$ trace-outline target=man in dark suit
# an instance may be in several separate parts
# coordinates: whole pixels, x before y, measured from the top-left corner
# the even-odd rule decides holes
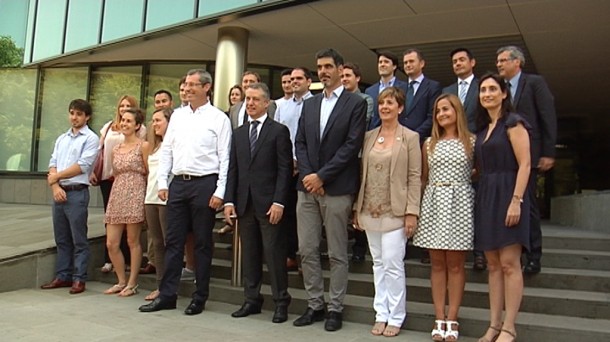
[[[524,53],[517,46],[506,46],[497,50],[497,56],[496,65],[499,73],[507,82],[511,95],[513,105],[517,113],[523,115],[531,127],[530,134],[531,160],[532,169],[530,173],[530,180],[528,186],[528,193],[531,205],[530,212],[530,250],[527,254],[523,272],[531,274],[540,273],[541,267],[540,261],[542,254],[542,238],[539,213],[536,197],[536,181],[538,172],[544,172],[553,168],[555,159],[555,146],[557,135],[557,120],[553,96],[543,78],[538,75],[521,73],[525,62]]]
[[[332,49],[325,49],[316,53],[318,76],[324,87],[323,92],[305,101],[303,106],[296,138],[296,154],[299,172],[297,212],[297,227],[303,274],[304,287],[308,297],[308,307],[305,313],[294,322],[294,326],[305,326],[324,319],[324,280],[320,259],[321,228],[325,226],[330,262],[330,277],[328,315],[325,325],[326,331],[336,331],[342,327],[343,300],[345,296],[348,282],[347,225],[351,211],[353,199],[359,188],[359,175],[360,171],[358,154],[362,146],[365,129],[366,101],[358,95],[345,90],[341,83],[341,77],[344,60],[338,52]]]
[[[472,53],[467,48],[455,48],[450,54],[454,73],[457,77],[457,82],[443,89],[442,93],[449,93],[458,96],[464,108],[468,123],[468,128],[472,133],[476,133],[476,114],[478,110],[479,96],[479,83],[473,72],[476,62]],[[483,252],[478,250],[473,250],[474,260],[473,269],[479,271],[486,270],[486,260]]]
[[[425,61],[421,52],[416,49],[407,49],[403,55],[403,63],[405,72],[408,77],[408,86],[406,94],[407,103],[404,115],[399,115],[399,122],[403,125],[419,134],[421,143],[431,134],[433,106],[435,100],[441,93],[442,88],[439,82],[430,79],[424,76],[423,69],[425,66]]]
[[[395,77],[395,73],[398,67],[399,60],[397,56],[391,52],[387,51],[382,51],[378,53],[378,72],[380,76],[380,81],[372,85],[365,89],[365,94],[369,95],[373,100],[373,113],[368,125],[367,130],[371,130],[381,125],[381,122],[378,111],[377,100],[379,93],[387,87],[394,86],[402,90],[406,93],[409,84]],[[404,116],[404,111],[400,114]]]
[[[277,323],[285,322],[287,318],[287,308],[291,298],[287,291],[287,271],[286,267],[287,247],[287,237],[285,231],[280,223],[287,201],[292,174],[292,147],[288,128],[269,118],[266,112],[269,105],[270,96],[268,87],[262,83],[256,83],[249,86],[245,93],[245,100],[248,122],[234,131],[231,147],[231,154],[227,180],[227,189],[225,195],[226,204],[224,209],[225,219],[228,223],[237,216],[240,224],[240,237],[242,248],[242,257],[245,303],[231,315],[237,318],[260,313],[263,300],[260,291],[262,280],[262,256],[264,255],[269,270],[272,293],[276,307],[272,322]]]
[[[471,51],[465,48],[455,48],[450,54],[454,73],[457,77],[457,82],[443,89],[442,93],[449,93],[458,96],[464,108],[467,118],[469,131],[476,133],[476,116],[479,100],[479,85],[478,80],[474,75],[473,70],[476,64],[476,61]]]
[[[234,105],[229,109],[229,116],[231,123],[233,129],[234,129],[246,123],[248,116],[246,113],[246,109],[244,105],[244,101],[240,101]],[[257,83],[261,83],[261,78],[259,74],[253,71],[245,71],[242,75],[242,88],[244,92],[252,84]],[[267,111],[268,116],[273,119],[276,108],[276,103],[271,99]]]

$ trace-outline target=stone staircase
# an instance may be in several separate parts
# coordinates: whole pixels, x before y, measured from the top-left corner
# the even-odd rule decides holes
[[[525,288],[517,329],[520,341],[536,341],[545,342],[610,340],[610,234],[595,233],[551,225],[543,225],[544,243],[543,269],[540,274],[525,277]],[[407,305],[408,317],[403,328],[425,332],[430,331],[434,320],[429,278],[429,266],[420,263],[416,253],[410,250],[405,265],[407,273]],[[460,314],[460,331],[462,336],[476,337],[482,335],[488,326],[488,296],[486,272],[473,272],[469,261],[467,265],[467,283]],[[374,322],[374,311],[372,307],[372,298],[374,291],[370,259],[363,263],[350,265],[348,293],[345,300],[344,320],[367,324]],[[230,286],[232,252],[228,249],[231,244],[231,236],[215,235],[216,243],[211,286],[211,299],[240,306],[243,301],[243,289]],[[307,304],[301,276],[296,272],[289,272],[289,291],[293,298],[289,313],[300,315],[305,309]],[[154,276],[141,276],[140,287],[153,290],[156,286]],[[265,299],[264,309],[273,310],[269,286],[263,285],[263,292]],[[194,289],[194,284],[183,282],[179,295],[190,296]],[[101,281],[114,282],[115,278],[97,271],[94,276]],[[326,283],[328,287],[329,270],[327,259],[324,264]]]

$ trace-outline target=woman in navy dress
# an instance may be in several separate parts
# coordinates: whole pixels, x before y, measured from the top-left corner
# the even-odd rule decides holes
[[[478,131],[475,148],[475,167],[480,177],[475,202],[475,249],[483,250],[488,261],[490,310],[490,326],[479,342],[501,342],[514,341],[516,337],[515,321],[521,302],[523,290],[523,280],[520,263],[520,258],[523,248],[529,250],[529,207],[527,190],[530,168],[530,147],[527,122],[520,116],[512,111],[510,96],[505,82],[498,74],[488,74],[481,78],[479,85],[480,110],[478,120]],[[502,309],[506,312],[502,321]]]

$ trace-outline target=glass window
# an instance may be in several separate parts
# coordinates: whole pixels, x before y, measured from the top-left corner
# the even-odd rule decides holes
[[[15,42],[18,47],[22,48],[25,46],[26,30],[27,25],[29,1],[19,0],[0,0],[0,35],[10,36]]]
[[[172,1],[160,0],[148,0],[147,7],[146,26],[146,30],[149,30],[173,24],[194,18],[195,0],[176,0]]]
[[[73,51],[98,44],[102,6],[102,1],[78,0],[70,0],[68,15],[65,49],[65,52]]]
[[[17,171],[29,171],[31,167],[31,148],[34,114],[35,95],[37,71],[29,69],[0,69],[0,111],[0,170]]]
[[[50,68],[43,70],[40,87],[41,91],[40,95],[41,101],[41,122],[38,140],[38,162],[37,171],[45,172],[48,168],[49,160],[53,150],[57,137],[67,131],[70,127],[68,119],[68,107],[71,100],[79,98],[86,99],[87,85],[88,68],[54,69]]]
[[[34,61],[61,54],[62,52],[66,7],[66,0],[48,0],[38,2],[35,32],[34,33],[34,44],[32,61]]]
[[[102,32],[102,42],[105,42],[139,33],[142,31],[142,26],[144,7],[144,0],[131,0],[127,1],[121,0],[105,0],[104,16],[104,20]]]
[[[238,8],[244,6],[254,4],[258,2],[257,0],[225,0],[221,1],[215,0],[199,0],[199,6],[198,13],[200,17],[207,16],[218,13]]]
[[[91,127],[98,133],[102,126],[107,122],[114,119],[117,108],[117,102],[120,97],[124,95],[130,95],[135,97],[139,101],[141,97],[141,75],[142,71],[141,66],[127,66],[125,67],[101,67],[94,70],[92,76],[90,100],[93,110],[93,115]]]
[[[172,98],[174,103],[174,108],[180,106],[181,103],[179,95],[179,81],[190,69],[201,68],[206,69],[204,65],[198,64],[181,64],[177,65],[167,64],[154,64],[150,66],[148,90],[146,98],[146,108],[147,118],[150,119],[154,110],[154,94],[159,90],[163,89],[168,91],[172,94]]]

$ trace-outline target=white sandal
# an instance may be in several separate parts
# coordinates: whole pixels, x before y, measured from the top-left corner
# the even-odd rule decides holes
[[[459,337],[459,330],[454,330],[453,329],[453,325],[455,325],[456,329],[460,328],[459,327],[459,323],[456,321],[447,320],[445,323],[446,323],[445,340],[446,341],[450,342],[457,341]]]
[[[435,320],[435,328],[432,330],[431,335],[433,341],[443,341],[445,337],[445,329],[443,328],[444,324],[446,327],[446,322],[443,320]]]
[[[101,272],[105,273],[109,273],[113,271],[113,267],[112,263],[105,263],[101,268]]]

